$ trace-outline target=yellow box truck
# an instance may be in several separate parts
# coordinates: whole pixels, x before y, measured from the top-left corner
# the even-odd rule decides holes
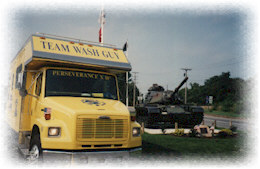
[[[33,34],[29,38],[22,49],[18,53],[11,63],[10,78],[10,84],[7,108],[8,116],[8,123],[19,135],[19,141],[20,149],[28,151],[31,156],[38,158],[45,151],[87,150],[94,149],[128,149],[140,147],[141,145],[140,125],[132,118],[126,106],[119,100],[119,92],[116,74],[126,72],[131,70],[131,66],[122,50],[109,46],[104,46],[89,42],[75,39],[43,34]]]

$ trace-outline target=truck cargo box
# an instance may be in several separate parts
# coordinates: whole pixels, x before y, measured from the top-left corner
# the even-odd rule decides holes
[[[17,57],[22,56],[21,59],[25,59],[22,61],[28,69],[36,69],[43,66],[61,66],[67,64],[71,66],[78,67],[89,67],[101,69],[112,72],[123,72],[131,70],[131,66],[126,57],[122,49],[116,48],[112,46],[102,46],[101,44],[80,40],[75,39],[42,34],[34,34],[30,36],[30,37],[24,47],[19,53]],[[23,55],[26,51],[26,56]]]

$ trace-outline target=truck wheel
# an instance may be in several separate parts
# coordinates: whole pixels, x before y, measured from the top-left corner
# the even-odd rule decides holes
[[[29,158],[32,162],[33,161],[40,159],[42,156],[42,151],[40,139],[40,134],[38,133],[34,135],[33,134],[32,139],[29,151]]]

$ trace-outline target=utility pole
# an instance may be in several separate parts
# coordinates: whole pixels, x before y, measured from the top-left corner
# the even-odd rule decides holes
[[[129,78],[128,80],[128,73],[130,72],[126,72],[126,105],[128,108],[128,95],[129,97],[128,93],[128,89],[129,83],[128,82]],[[127,51],[128,47],[128,40],[127,40],[123,47],[123,52],[125,52],[127,59],[128,57],[128,49]]]
[[[133,89],[133,107],[135,107],[135,100],[136,88],[135,90],[136,86],[136,77],[138,73],[139,72],[131,72],[134,74],[134,78],[133,83],[134,84]]]
[[[187,71],[191,71],[193,69],[187,68],[183,68],[181,69],[185,71],[184,75],[186,79],[187,76],[188,78]],[[187,82],[186,80],[185,93],[185,104],[187,104]]]
[[[128,108],[128,72],[126,72],[126,105]]]

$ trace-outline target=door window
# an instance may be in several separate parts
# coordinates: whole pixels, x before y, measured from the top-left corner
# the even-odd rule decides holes
[[[36,83],[35,94],[38,96],[40,96],[41,92],[42,78],[42,72],[37,79]]]

